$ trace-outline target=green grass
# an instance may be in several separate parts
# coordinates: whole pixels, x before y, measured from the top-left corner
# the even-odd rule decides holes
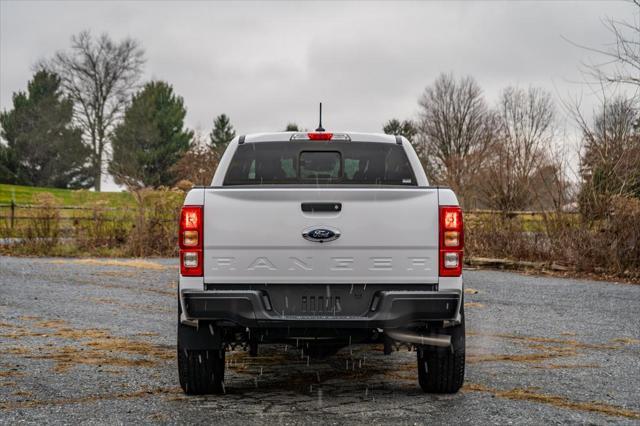
[[[87,190],[75,190],[52,188],[32,187],[4,184],[0,184],[0,204],[7,204],[13,201],[17,204],[31,204],[34,200],[34,195],[45,192],[54,195],[65,206],[86,206],[87,204],[99,201],[105,201],[109,207],[126,207],[133,206],[134,200],[131,194],[126,192],[95,192]]]

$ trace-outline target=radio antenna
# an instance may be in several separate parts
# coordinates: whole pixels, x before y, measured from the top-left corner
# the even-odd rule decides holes
[[[315,131],[320,132],[324,132],[325,130],[322,126],[322,102],[320,102],[319,105],[319,124],[318,128],[315,129]]]

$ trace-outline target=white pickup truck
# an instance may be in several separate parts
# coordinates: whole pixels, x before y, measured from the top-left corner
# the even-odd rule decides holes
[[[285,343],[299,346],[308,356],[327,356],[350,344],[383,344],[386,353],[404,344],[416,349],[418,383],[425,392],[450,393],[458,391],[464,380],[465,346],[462,269],[463,235],[462,212],[452,190],[430,186],[415,151],[406,138],[391,135],[320,131],[252,134],[235,138],[225,150],[210,187],[194,187],[187,195],[181,214],[179,232],[180,258],[178,341],[178,364],[180,385],[186,394],[218,393],[224,391],[225,348],[241,345],[256,355],[260,344]]]

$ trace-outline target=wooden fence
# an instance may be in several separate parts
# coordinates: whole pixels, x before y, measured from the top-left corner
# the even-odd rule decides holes
[[[46,206],[34,204],[19,204],[13,202],[9,203],[0,203],[0,237],[11,237],[26,221],[43,220],[55,220],[60,223],[63,230],[71,228],[76,224],[83,222],[96,220],[96,215],[100,215],[99,221],[106,222],[129,224],[135,220],[136,214],[145,213],[134,209],[118,207],[57,206]],[[536,220],[551,212],[545,211],[513,211],[505,212],[493,210],[474,210],[465,212],[466,218],[471,221],[485,216],[502,215],[509,218],[520,217],[525,219]],[[177,221],[177,217],[168,216],[159,220],[165,222]],[[565,214],[576,214],[576,212],[568,212]],[[46,214],[37,213],[44,210]]]
[[[52,206],[29,204],[19,204],[13,203],[0,203],[0,238],[19,238],[23,236],[25,230],[36,222],[45,223],[51,223],[55,222],[62,236],[73,236],[75,230],[97,221],[126,229],[133,226],[138,217],[145,214],[145,210],[141,208],[103,207],[69,206]],[[177,223],[177,217],[171,214],[155,220],[164,223]]]

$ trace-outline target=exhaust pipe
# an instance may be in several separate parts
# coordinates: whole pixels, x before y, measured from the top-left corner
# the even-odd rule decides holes
[[[385,330],[385,334],[392,339],[401,342],[411,343],[419,345],[435,346],[440,347],[447,347],[451,346],[451,336],[438,334],[423,335],[413,331],[405,330],[394,329],[390,330]]]

